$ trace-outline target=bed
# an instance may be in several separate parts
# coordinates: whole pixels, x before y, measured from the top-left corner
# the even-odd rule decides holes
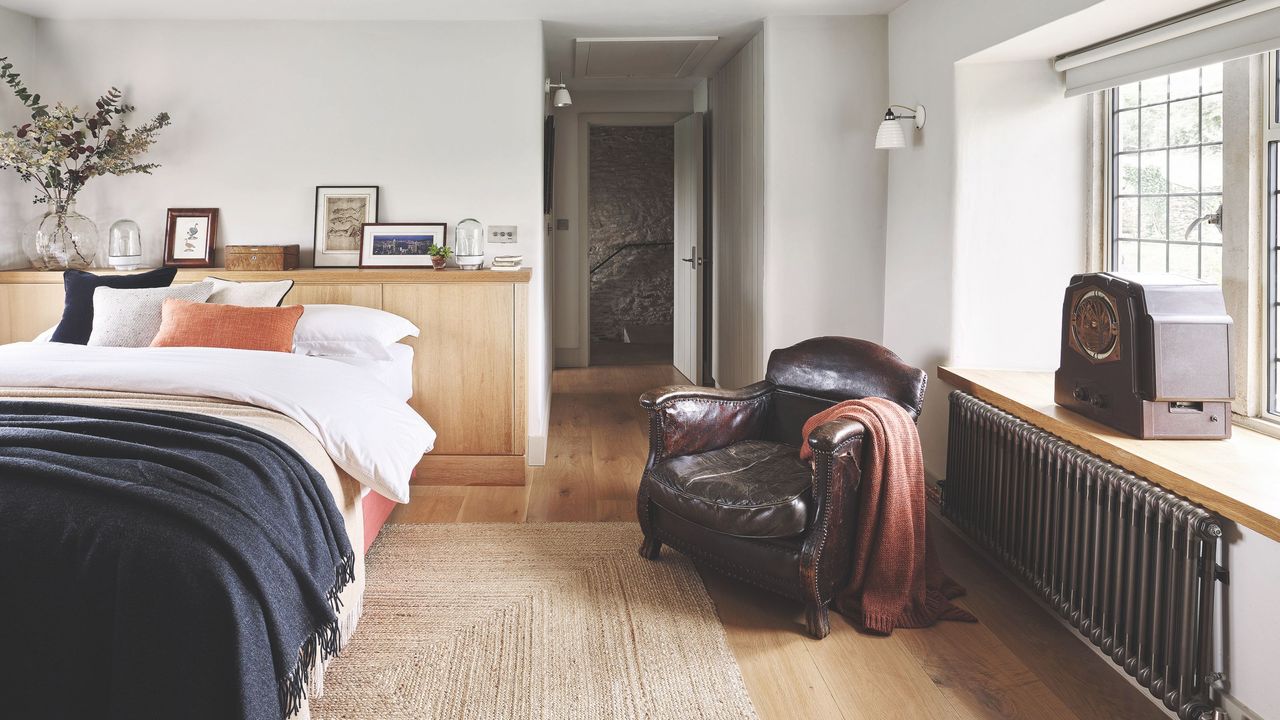
[[[8,712],[24,717],[139,717],[232,718],[309,717],[307,698],[322,690],[325,660],[341,648],[358,623],[364,582],[363,556],[396,502],[407,502],[412,470],[434,443],[435,433],[386,378],[375,378],[368,367],[298,354],[213,348],[124,348],[41,343],[0,345],[0,465],[12,481],[0,485],[0,614],[15,624],[0,681]],[[218,469],[223,457],[257,471],[228,470],[213,481],[217,491],[166,492],[185,473],[184,458],[218,457],[195,465]],[[132,573],[143,579],[151,572],[173,582],[126,582]],[[200,522],[176,521],[189,506]],[[150,455],[156,447],[172,451],[160,462]],[[261,678],[269,673],[276,695],[265,691]],[[76,550],[34,558],[50,547]],[[319,593],[330,611],[308,598]],[[296,657],[287,649],[301,636]],[[161,630],[180,625],[190,633]],[[87,615],[107,619],[88,624]]]

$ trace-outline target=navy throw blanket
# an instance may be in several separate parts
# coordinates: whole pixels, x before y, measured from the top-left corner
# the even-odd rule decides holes
[[[354,579],[354,557],[341,517],[322,476],[289,447],[272,436],[233,422],[194,414],[44,402],[0,401],[0,691],[1,715],[14,718],[213,719],[279,720],[299,708],[313,662],[338,652],[340,591]]]

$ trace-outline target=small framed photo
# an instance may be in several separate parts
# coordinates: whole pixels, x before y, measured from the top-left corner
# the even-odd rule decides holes
[[[432,262],[427,250],[433,245],[443,246],[446,241],[447,224],[443,223],[367,223],[362,226],[362,239],[360,251],[359,266],[363,268],[401,268],[432,267]]]
[[[212,267],[213,249],[216,242],[219,210],[215,208],[172,208],[168,210],[166,228],[166,243],[164,265],[180,267]]]
[[[367,223],[376,223],[378,219],[378,186],[317,186],[316,193],[314,237],[314,267],[357,267],[360,262],[361,238],[362,226]]]

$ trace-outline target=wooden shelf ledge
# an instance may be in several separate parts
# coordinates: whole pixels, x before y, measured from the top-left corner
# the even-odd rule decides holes
[[[183,268],[178,270],[175,282],[195,282],[211,275],[224,279],[238,281],[267,281],[291,279],[300,284],[358,284],[411,283],[415,284],[438,283],[509,283],[524,284],[530,282],[531,270],[526,267],[515,271],[476,270],[466,271],[452,268],[438,271],[429,268],[419,269],[302,268],[288,271],[228,271],[222,268]],[[0,272],[0,284],[63,284],[62,271],[11,270]],[[93,268],[88,271],[100,275],[118,275],[146,271],[142,270],[126,273],[107,268]]]
[[[940,379],[951,385],[1223,516],[1276,541],[1280,541],[1280,440],[1236,425],[1229,440],[1139,440],[1056,405],[1053,400],[1054,380],[1053,372],[1039,372],[938,367]]]

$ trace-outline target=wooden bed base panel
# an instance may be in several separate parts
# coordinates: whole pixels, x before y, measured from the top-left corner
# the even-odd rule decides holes
[[[525,459],[522,455],[496,456],[441,455],[432,453],[425,456],[415,469],[412,484],[420,485],[467,486],[522,486],[526,484]]]

